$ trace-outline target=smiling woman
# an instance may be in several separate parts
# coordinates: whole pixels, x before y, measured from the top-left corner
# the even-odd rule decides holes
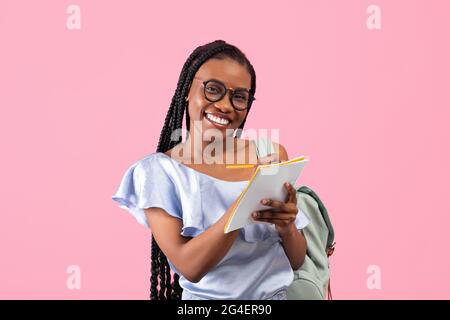
[[[293,268],[298,268],[303,262],[306,251],[306,242],[300,230],[309,223],[307,216],[296,208],[295,192],[284,202],[273,202],[273,211],[268,210],[260,217],[274,225],[256,223],[241,229],[225,234],[224,227],[237,200],[247,184],[257,165],[261,163],[254,141],[239,139],[253,102],[256,88],[256,76],[253,67],[247,58],[238,48],[223,41],[218,40],[195,49],[184,64],[159,140],[157,151],[131,165],[126,172],[113,199],[135,216],[138,221],[152,229],[151,299],[286,299],[287,287],[293,282]],[[231,170],[226,167],[230,162],[211,163],[203,150],[211,148],[228,159],[244,159],[249,166]],[[285,160],[289,159],[283,145],[276,145],[276,152],[267,158]],[[187,137],[183,143],[180,136],[174,140],[173,133],[181,129],[185,111]],[[201,164],[188,165],[199,156]],[[171,269],[174,273],[173,283]]]

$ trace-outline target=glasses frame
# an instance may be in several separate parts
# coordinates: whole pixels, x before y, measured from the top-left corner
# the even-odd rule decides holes
[[[231,88],[227,88],[223,82],[219,80],[215,79],[212,79],[206,80],[195,77],[194,78],[194,79],[201,80],[203,85],[203,89],[204,97],[210,102],[217,102],[221,100],[227,95],[228,91],[230,91],[229,99],[231,104],[234,109],[240,111],[244,111],[248,109],[250,104],[257,99],[253,96],[253,95],[248,89],[242,88],[235,89]],[[207,84],[210,82],[214,82],[220,85],[224,88],[224,93],[218,99],[214,100],[209,99],[207,96],[206,90]],[[241,92],[243,91],[247,93],[248,93],[249,97],[246,108],[241,109],[236,107],[233,102],[233,98],[236,92]]]

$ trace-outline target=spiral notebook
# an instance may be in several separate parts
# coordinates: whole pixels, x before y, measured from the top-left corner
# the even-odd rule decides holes
[[[230,216],[224,229],[224,233],[228,233],[254,223],[262,223],[271,224],[266,222],[258,222],[252,219],[251,214],[254,211],[273,208],[268,206],[263,205],[260,201],[265,198],[273,199],[281,201],[286,201],[287,191],[283,185],[286,181],[290,183],[294,186],[302,171],[305,165],[309,160],[303,156],[301,156],[283,162],[258,166],[248,184],[240,196]]]

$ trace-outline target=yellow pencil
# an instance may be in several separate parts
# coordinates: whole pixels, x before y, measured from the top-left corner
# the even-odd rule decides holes
[[[241,165],[227,165],[226,168],[247,168],[254,167],[254,165],[250,164],[243,164]]]
[[[276,164],[283,165],[294,162],[305,160],[305,157],[303,156],[299,156],[301,157],[292,158],[292,159],[281,162],[276,162],[272,163],[272,164]],[[226,168],[245,168],[254,167],[256,164],[240,164],[242,165],[237,164],[239,165],[227,165]],[[263,166],[270,165],[270,164],[262,164]],[[262,165],[261,164],[257,164],[258,165]]]

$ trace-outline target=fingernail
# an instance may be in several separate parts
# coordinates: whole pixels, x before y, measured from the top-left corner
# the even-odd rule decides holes
[[[253,212],[252,215],[253,218],[256,218],[257,217],[257,213],[255,212]]]
[[[285,182],[285,186],[289,186],[289,183],[287,182]]]
[[[265,199],[263,199],[262,202],[263,204],[267,204],[267,200]]]

